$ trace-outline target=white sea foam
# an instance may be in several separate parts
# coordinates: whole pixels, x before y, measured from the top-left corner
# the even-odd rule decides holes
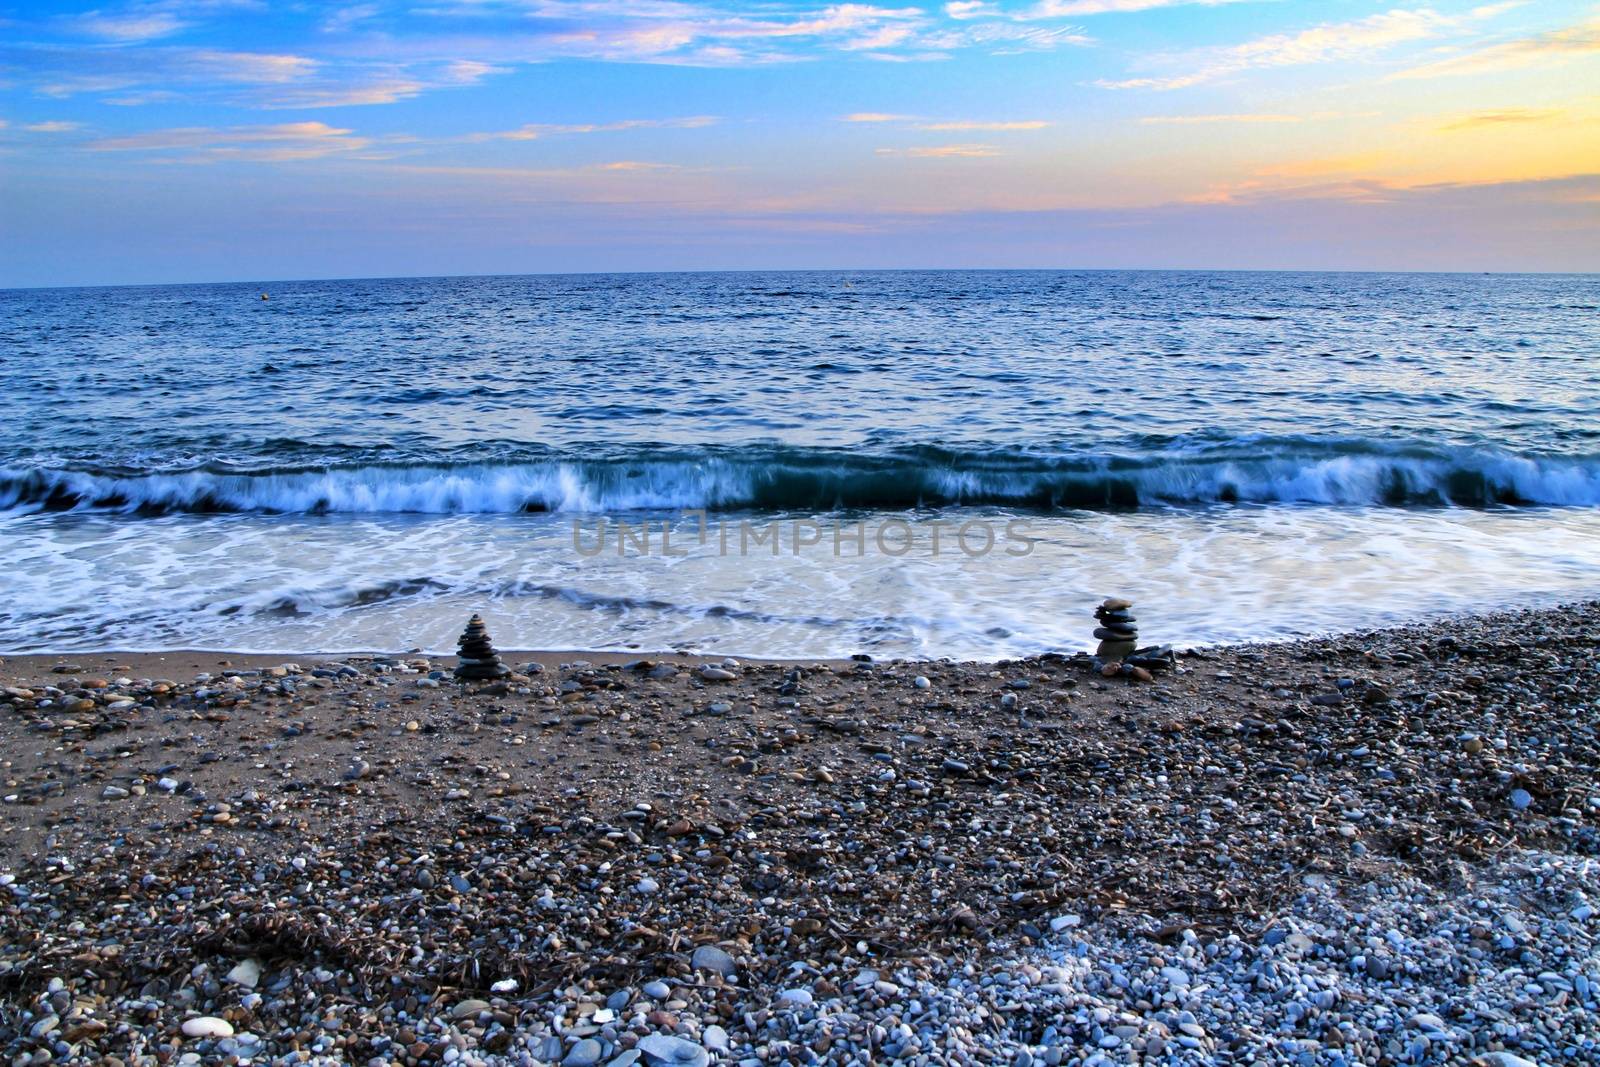
[[[878,513],[865,521],[909,521],[919,548],[905,555],[834,553],[825,514],[821,544],[796,554],[786,539],[779,552],[723,553],[715,535],[700,543],[692,519],[678,525],[673,556],[617,554],[615,537],[601,555],[581,556],[573,546],[573,515],[360,516],[171,515],[137,521],[104,512],[35,514],[0,520],[11,568],[0,610],[0,650],[214,647],[242,650],[311,651],[423,648],[447,652],[467,615],[482,610],[503,646],[654,650],[686,646],[732,654],[815,657],[855,653],[990,659],[1091,646],[1089,607],[1108,593],[1136,599],[1143,635],[1154,641],[1195,644],[1259,640],[1390,624],[1441,613],[1600,596],[1600,508],[1481,510],[1256,506],[1043,515],[962,508],[936,514]],[[952,547],[948,526],[940,555],[928,552],[933,517],[946,522],[1022,520],[1033,540],[1031,554],[968,556]]]
[[[771,451],[663,457],[648,455],[604,461],[560,460],[498,464],[379,466],[241,473],[198,471],[128,475],[52,469],[0,469],[0,509],[63,508],[156,512],[503,514],[531,511],[591,513],[671,509],[801,509],[995,503],[1042,507],[1094,508],[1227,502],[1344,505],[1600,505],[1600,458],[1559,456],[1534,457],[1466,449],[1434,453],[1371,445],[1195,454],[1178,451],[1130,458],[988,454],[948,457]]]

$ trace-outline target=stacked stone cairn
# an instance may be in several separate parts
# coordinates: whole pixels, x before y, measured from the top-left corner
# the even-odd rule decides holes
[[[498,680],[508,677],[512,672],[503,663],[493,647],[481,616],[473,614],[458,642],[459,663],[454,672],[455,679],[465,682]]]
[[[1106,600],[1095,610],[1094,616],[1100,624],[1093,633],[1099,641],[1093,660],[1106,677],[1127,676],[1147,681],[1151,679],[1153,671],[1167,669],[1175,664],[1175,656],[1171,646],[1164,645],[1140,647],[1138,641],[1137,619],[1131,614],[1132,601],[1113,597]]]

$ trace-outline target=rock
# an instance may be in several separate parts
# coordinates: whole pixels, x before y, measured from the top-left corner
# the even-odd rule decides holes
[[[481,1013],[490,1009],[490,1005],[485,1001],[478,999],[466,999],[457,1003],[451,1011],[451,1017],[457,1021],[474,1017]]]
[[[1472,1062],[1480,1067],[1541,1067],[1536,1061],[1530,1060],[1505,1051],[1493,1051],[1481,1055]]]
[[[646,996],[654,1000],[665,1000],[671,996],[671,987],[665,982],[658,980],[652,980],[644,984],[641,988],[641,992]]]
[[[236,985],[249,989],[254,989],[259,981],[262,972],[262,968],[259,962],[252,958],[248,958],[238,963],[227,973],[226,980]]]
[[[737,966],[732,956],[722,949],[712,945],[702,945],[695,949],[691,958],[691,966],[696,970],[708,971],[728,978],[736,973]]]
[[[1520,788],[1511,791],[1509,798],[1511,804],[1513,808],[1519,811],[1527,810],[1533,804],[1533,798],[1529,792]]]
[[[126,788],[113,785],[106,785],[101,793],[101,799],[122,799],[130,796],[130,791]]]
[[[698,673],[701,678],[708,681],[726,682],[735,680],[738,676],[733,672],[723,668],[710,666],[704,666]]]
[[[646,672],[646,677],[650,679],[659,680],[669,679],[675,677],[679,672],[678,668],[671,664],[663,663],[655,666]]]
[[[235,1032],[231,1024],[220,1018],[209,1016],[202,1016],[185,1020],[181,1025],[181,1031],[186,1037],[198,1039],[232,1037]]]
[[[458,642],[458,663],[453,676],[459,681],[493,681],[507,678],[511,673],[494,650],[481,615],[473,614]]]
[[[609,1062],[605,1067],[631,1067],[641,1059],[641,1053],[636,1049],[629,1049],[620,1054]]]
[[[652,1034],[641,1039],[636,1047],[649,1067],[706,1067],[709,1061],[709,1055],[703,1047],[687,1039],[661,1034]]]
[[[913,681],[915,688],[920,689],[927,689],[931,687],[931,682],[927,677],[918,675]]]
[[[576,1043],[561,1061],[564,1067],[596,1067],[604,1054],[604,1049],[600,1042],[592,1038],[584,1038]]]
[[[812,1005],[814,1001],[814,996],[810,990],[803,988],[791,988],[781,992],[779,996],[780,1003],[792,1007],[806,1007]]]

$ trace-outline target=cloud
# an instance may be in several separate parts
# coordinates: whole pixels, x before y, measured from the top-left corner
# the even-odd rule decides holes
[[[345,32],[357,24],[373,17],[379,13],[378,7],[373,4],[344,5],[323,18],[320,28],[324,33],[335,34]]]
[[[83,128],[81,123],[70,121],[52,120],[29,124],[22,128],[28,131],[38,133],[59,133],[72,132]]]
[[[118,42],[131,43],[147,41],[171,35],[187,27],[187,23],[169,14],[163,13],[105,15],[95,10],[72,21],[75,27],[85,34]]]
[[[1232,124],[1264,124],[1297,123],[1303,121],[1301,116],[1286,114],[1262,113],[1234,113],[1232,114],[1211,114],[1152,116],[1141,117],[1138,121],[1143,125]]]
[[[1491,46],[1468,54],[1451,57],[1408,69],[1391,75],[1392,79],[1414,79],[1489,73],[1525,68],[1537,64],[1555,64],[1585,55],[1600,53],[1600,17],[1572,26]]]
[[[604,163],[597,165],[597,169],[608,171],[630,172],[641,171],[673,170],[680,169],[677,164],[629,160]]]
[[[1479,128],[1544,123],[1563,117],[1567,112],[1557,109],[1504,108],[1506,109],[1481,111],[1462,116],[1436,128],[1441,132],[1452,132]]]
[[[931,120],[909,115],[873,112],[859,112],[840,117],[840,121],[855,123],[905,123],[908,128],[929,131],[984,131],[1007,132],[1036,130],[1048,127],[1051,123],[1040,120],[987,121],[967,120]]]
[[[360,68],[331,71],[317,82],[301,85],[258,101],[258,106],[271,110],[387,105],[410,99],[433,89],[471,87],[491,76],[510,72],[510,67],[472,59],[458,59],[446,62],[376,65]]]
[[[1384,153],[1375,151],[1343,156],[1298,160],[1266,166],[1258,169],[1255,174],[1265,177],[1288,178],[1318,178],[1369,170],[1383,161]]]
[[[189,63],[195,71],[225,81],[253,84],[276,84],[289,82],[304,78],[314,73],[319,64],[310,58],[288,54],[224,51],[198,51],[190,54]]]
[[[1045,27],[1006,21],[966,22],[953,29],[925,35],[920,40],[925,46],[944,49],[985,48],[995,55],[1002,55],[1052,50],[1064,46],[1082,46],[1094,43],[1092,38],[1071,27]]]
[[[1458,23],[1429,9],[1408,10],[1396,9],[1351,22],[1326,23],[1298,32],[1270,35],[1204,54],[1204,62],[1194,71],[1170,76],[1096,81],[1101,88],[1170,90],[1189,87],[1248,70],[1311,64],[1368,56],[1402,43],[1433,37]]]
[[[458,60],[447,65],[444,75],[445,80],[457,85],[471,85],[490,75],[508,73],[508,68],[471,60]]]
[[[396,77],[347,86],[308,87],[277,95],[262,102],[261,107],[272,110],[384,105],[415,97],[430,87],[426,82],[410,78]]]
[[[868,3],[838,3],[799,12],[778,4],[711,5],[664,2],[626,4],[561,0],[437,0],[434,5],[414,13],[481,22],[515,10],[519,21],[509,31],[482,40],[481,59],[508,62],[538,62],[561,58],[716,67],[747,66],[814,59],[819,53],[838,52],[869,60],[920,61],[949,58],[943,53],[956,47],[1010,51],[1041,50],[1086,40],[1069,28],[1013,25],[1009,19],[977,18],[979,8],[957,6],[955,23],[919,6],[884,6]]]
[[[1084,16],[1108,13],[1124,13],[1176,6],[1215,6],[1242,0],[1044,0],[1025,12],[1023,17],[1039,19]]]
[[[508,131],[469,135],[472,140],[502,139],[507,140],[532,140],[551,135],[579,135],[623,131],[637,129],[699,129],[717,124],[720,120],[717,116],[701,115],[662,119],[638,119],[620,120],[606,123],[566,124],[533,123]]]
[[[158,46],[75,49],[39,46],[25,52],[21,64],[32,72],[33,89],[41,95],[60,99],[84,94],[123,93],[121,99],[106,102],[125,104],[151,103],[180,97],[193,103],[212,102],[251,105],[256,101],[238,95],[240,87],[286,86],[306,81],[319,74],[319,62],[303,55],[208,48]]]
[[[144,92],[132,93],[117,97],[103,97],[100,102],[109,105],[123,107],[145,106],[151,104],[169,102],[180,98],[180,93],[164,90],[153,90]]]
[[[104,92],[125,89],[140,83],[140,78],[126,75],[79,75],[62,77],[40,84],[37,90],[40,95],[60,99],[84,93]]]
[[[1038,120],[1027,120],[1023,121],[944,121],[921,124],[914,128],[931,131],[1021,131],[1042,129],[1048,127],[1050,123]]]
[[[876,154],[884,156],[903,156],[915,158],[986,158],[999,156],[998,150],[992,146],[980,144],[952,144],[941,146],[931,146],[904,148],[877,148]]]
[[[846,50],[878,50],[896,47],[910,38],[915,31],[913,26],[902,24],[882,26],[870,32],[842,43],[841,47]]]
[[[1002,13],[995,5],[984,0],[958,0],[945,4],[944,11],[948,18],[959,20],[996,16]]]
[[[186,162],[282,162],[312,159],[364,149],[373,144],[370,139],[352,135],[352,129],[333,127],[321,122],[305,122],[220,128],[212,127],[181,127],[100,139],[86,145],[92,151],[166,154],[179,153]]]

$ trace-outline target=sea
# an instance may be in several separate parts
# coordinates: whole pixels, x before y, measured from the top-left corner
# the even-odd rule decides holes
[[[1110,594],[1133,599],[1143,641],[1184,646],[1259,641],[1397,625],[1448,614],[1600,597],[1600,277],[1575,275],[1031,271],[818,271],[421,278],[0,291],[0,651],[212,649],[285,653],[449,650],[470,614],[482,613],[497,645],[510,649],[673,651],[805,659],[853,655],[991,660],[1093,647],[1091,609]]]

